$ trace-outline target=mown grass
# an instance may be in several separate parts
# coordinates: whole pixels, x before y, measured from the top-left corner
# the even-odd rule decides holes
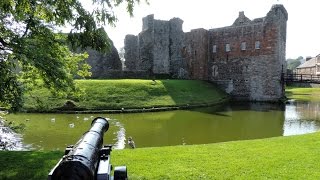
[[[286,94],[287,98],[292,99],[298,100],[301,101],[320,101],[320,88],[310,88],[292,87],[286,87]]]
[[[55,97],[46,89],[37,89],[31,92],[26,93],[24,109],[27,110],[51,110],[57,108],[62,107],[67,100],[72,100],[76,104],[77,108],[83,109],[96,110],[102,109],[145,108],[175,106],[211,103],[219,102],[228,97],[227,95],[212,84],[203,81],[189,80],[157,80],[154,82],[151,80],[125,79],[123,80],[77,80],[76,83],[86,92],[82,99],[71,99]]]
[[[320,140],[320,133],[313,133],[313,134],[285,137],[279,137],[266,139],[230,142],[201,145],[182,146],[178,146],[155,148],[142,148],[122,150],[114,150],[112,153],[112,165],[127,165],[129,177],[131,179],[320,179],[320,158],[319,154]],[[64,152],[14,152],[2,151],[0,154],[0,179],[46,179],[47,173],[57,162]]]

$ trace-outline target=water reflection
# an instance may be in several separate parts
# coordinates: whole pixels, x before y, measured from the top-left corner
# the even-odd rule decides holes
[[[19,114],[7,116],[7,119],[18,123],[22,122],[26,124],[26,129],[23,135],[24,144],[32,144],[33,148],[38,149],[53,150],[57,149],[62,150],[69,144],[73,144],[80,138],[82,134],[88,130],[92,119],[97,116],[106,117],[110,118],[110,127],[104,138],[104,143],[113,144],[115,148],[119,149],[128,148],[126,141],[130,135],[132,136],[137,147],[148,147],[178,145],[201,144],[239,140],[266,138],[278,136],[300,134],[314,132],[320,129],[320,121],[319,104],[312,102],[305,103],[293,101],[286,105],[255,103],[249,103],[224,105],[219,107],[213,107],[189,110],[151,113],[125,114],[97,114],[93,115],[83,114],[72,115],[64,114]]]
[[[205,108],[188,111],[176,111],[168,113],[155,113],[152,115],[149,114],[133,115],[134,120],[118,119],[126,125],[128,133],[133,134],[138,147],[171,145],[192,144],[200,144],[220,142],[237,140],[263,138],[269,137],[280,136],[283,134],[284,111],[278,110],[273,110],[275,105],[265,104],[259,104],[251,104],[246,107],[240,104],[236,104],[220,107],[215,107]],[[142,129],[138,128],[137,125],[145,126]]]
[[[318,131],[320,128],[320,121],[319,103],[317,102],[306,102],[292,101],[288,101],[290,102],[286,105],[285,118],[284,127],[284,131],[283,135],[285,136],[310,133]]]
[[[126,132],[126,131],[122,123],[118,122],[115,122],[115,126],[119,128],[118,131],[114,132],[115,138],[113,140],[115,141],[114,148],[117,149],[123,149],[125,148]],[[113,121],[109,119],[109,123]]]

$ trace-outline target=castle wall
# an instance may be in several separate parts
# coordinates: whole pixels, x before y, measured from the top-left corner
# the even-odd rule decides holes
[[[137,63],[139,60],[139,54],[138,37],[133,35],[126,35],[125,40],[125,42],[126,46],[124,48],[125,52],[124,57],[126,59],[125,64],[126,68],[132,70],[138,70]]]
[[[276,60],[277,58],[279,64],[281,64],[281,70],[279,65],[276,73],[282,73],[286,72],[287,67],[286,66],[286,38],[287,26],[288,14],[285,8],[281,5],[274,5],[267,15],[267,20],[268,22],[270,18],[270,21],[275,23],[278,31],[277,32],[278,34],[277,39],[277,43],[276,50],[277,48],[276,55]],[[278,94],[284,95],[285,93],[285,89],[283,79],[281,79],[281,89],[277,89],[279,90]]]
[[[227,27],[207,30],[203,29],[196,29],[186,33],[182,32],[182,20],[178,18],[174,18],[169,21],[154,20],[153,14],[143,18],[143,31],[137,36],[137,40],[133,37],[126,38],[125,47],[129,49],[126,61],[136,65],[128,66],[130,70],[140,70],[158,74],[167,74],[174,78],[189,79],[209,80],[220,85],[237,100],[264,101],[275,101],[284,96],[284,89],[282,79],[282,74],[286,68],[285,63],[286,35],[286,22],[288,18],[288,14],[282,5],[274,5],[268,13],[266,17],[251,20],[245,16],[241,11],[232,26]],[[137,51],[131,46],[137,42]]]
[[[153,57],[153,72],[157,74],[169,74],[170,68],[170,62],[169,49],[170,45],[169,43],[170,25],[168,21],[164,21],[156,20],[154,22],[154,30]]]
[[[114,46],[112,42],[112,44],[111,51],[107,53],[101,53],[95,50],[89,48],[86,50],[89,56],[85,61],[91,66],[91,70],[92,74],[91,78],[96,78],[105,77],[109,72],[110,71],[118,71],[122,70],[122,66],[117,49]]]
[[[218,29],[210,30],[210,43],[211,55],[209,72],[211,76],[209,80],[216,81],[214,80],[222,81],[226,81],[230,84],[229,87],[230,94],[238,99],[243,99],[258,100],[257,97],[263,98],[263,88],[269,82],[265,80],[272,78],[273,73],[268,68],[274,64],[275,54],[275,35],[272,28],[264,27],[263,23],[241,26],[234,26]],[[260,42],[260,48],[256,49],[255,44],[256,42]],[[241,50],[241,44],[245,42],[245,50]],[[225,51],[228,43],[230,46],[230,52]],[[212,52],[215,45],[216,47],[216,52]]]
[[[208,31],[204,29],[195,29],[197,30],[192,30],[192,31],[185,34],[185,42],[186,48],[184,56],[186,61],[187,61],[188,70],[190,79],[193,79],[208,80],[208,62],[207,64],[208,58]]]
[[[170,62],[170,73],[173,78],[185,79],[189,79],[189,74],[187,65],[187,61],[184,59],[183,54],[183,50],[185,46],[184,37],[185,39],[185,34],[182,29],[182,27],[183,21],[178,18],[174,18],[169,21],[170,23],[170,34],[169,38],[170,46],[169,50]]]
[[[273,7],[266,18],[260,18],[249,22],[246,20],[241,23],[238,18],[244,18],[240,14],[234,25],[229,27],[210,30],[209,41],[210,56],[209,67],[210,80],[223,85],[234,98],[240,100],[263,101],[273,101],[284,96],[283,87],[283,82],[281,82],[281,74],[285,69],[284,65],[285,61],[285,32],[286,28],[280,25],[286,24],[286,11],[280,7]],[[228,43],[230,47],[229,52],[226,48]],[[259,41],[260,47],[255,46]],[[245,48],[241,47],[245,42]]]
[[[139,57],[138,62],[136,62],[138,68],[136,69],[139,70],[143,70],[148,71],[152,74],[153,60],[154,35],[154,16],[152,15],[150,15],[144,18],[143,19],[143,31],[138,35],[138,39]]]

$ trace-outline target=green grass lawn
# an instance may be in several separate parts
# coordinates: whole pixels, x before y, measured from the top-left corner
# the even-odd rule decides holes
[[[51,110],[63,106],[67,100],[73,100],[78,108],[84,109],[95,110],[103,109],[142,108],[162,107],[201,104],[209,103],[210,104],[219,102],[226,99],[227,95],[212,84],[203,81],[191,80],[156,80],[156,82],[149,80],[127,79],[122,80],[77,80],[76,83],[85,90],[85,94],[84,98],[79,100],[54,97],[47,89],[39,89],[26,93],[24,109],[27,110]]]
[[[296,136],[270,138],[266,139],[239,141],[200,145],[175,146],[165,147],[143,148],[119,150],[112,151],[112,163],[114,166],[127,164],[129,179],[320,179],[320,132],[316,133]],[[161,102],[164,97],[169,97],[175,105],[199,101],[197,94],[203,94],[202,99],[206,99],[205,103],[214,100],[218,100],[225,95],[218,90],[217,93],[212,93],[212,85],[201,81],[180,81],[170,80],[158,81],[153,85],[151,81],[145,80],[114,80],[110,81],[106,80],[77,81],[89,92],[88,98],[97,100],[89,103],[94,108],[92,104],[99,103],[107,103],[99,99],[102,94],[113,97],[115,91],[132,100],[138,98],[138,94],[142,94],[141,99],[145,96],[152,97],[157,97],[157,101]],[[56,164],[63,154],[63,152],[32,151],[28,152],[0,151],[0,179],[46,179],[49,171]],[[319,89],[315,88],[294,88],[290,87],[286,89],[286,93],[289,98],[296,98],[300,100],[313,100],[317,99]],[[146,106],[148,99],[143,100],[136,100],[137,104]],[[79,106],[89,100],[77,102]],[[208,91],[201,92],[206,87]],[[39,92],[48,93],[43,90],[39,90]],[[127,84],[135,84],[135,88],[134,86]],[[129,97],[133,95],[137,97]],[[167,102],[168,99],[162,101]],[[54,101],[49,102],[54,104]],[[125,98],[121,100],[126,101]]]
[[[112,165],[127,165],[130,179],[320,179],[320,158],[319,154],[320,140],[320,133],[313,133],[313,134],[285,137],[279,137],[266,139],[230,142],[201,145],[182,146],[178,146],[155,148],[143,148],[120,150],[114,150],[112,153]],[[46,179],[47,174],[51,168],[55,165],[63,153],[61,152],[18,152],[0,151],[0,179]]]
[[[320,88],[310,88],[292,87],[286,87],[286,95],[289,99],[293,99],[303,101],[320,101]]]

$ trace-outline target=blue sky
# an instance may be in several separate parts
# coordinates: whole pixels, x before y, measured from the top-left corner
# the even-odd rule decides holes
[[[154,14],[156,19],[168,20],[174,17],[178,17],[184,20],[183,29],[186,32],[196,28],[203,28],[208,29],[222,27],[231,25],[238,16],[239,11],[244,11],[246,16],[251,19],[260,17],[264,17],[271,8],[273,4],[279,3],[284,5],[288,12],[289,16],[287,27],[287,47],[286,52],[287,58],[295,58],[299,56],[315,56],[320,54],[320,25],[319,21],[320,17],[320,1],[316,0],[306,0],[302,1],[290,0],[207,0],[149,0],[150,5],[146,5],[142,0],[141,4],[136,6],[133,19],[126,13],[124,5],[115,10],[119,20],[116,24],[116,27],[105,27],[110,37],[114,42],[115,46],[119,48],[124,46],[123,42],[126,34],[132,34],[136,35],[142,30],[142,18],[149,14]]]

